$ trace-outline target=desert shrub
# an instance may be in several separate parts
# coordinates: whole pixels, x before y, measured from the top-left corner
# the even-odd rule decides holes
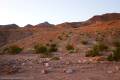
[[[113,43],[114,46],[116,47],[120,47],[120,41],[118,40],[114,40]]]
[[[52,44],[49,46],[49,50],[47,51],[51,52],[55,52],[59,49],[57,49],[57,45],[56,44]]]
[[[112,54],[110,54],[107,58],[108,61],[113,61],[114,59]]]
[[[87,40],[82,40],[81,43],[85,45],[89,43],[88,42]]]
[[[66,47],[67,50],[74,50],[74,47],[72,45],[68,44]]]
[[[48,50],[48,48],[47,47],[43,45],[38,44],[34,46],[34,49],[36,53],[38,53],[47,54]]]
[[[97,47],[92,47],[94,48],[86,53],[88,54],[84,55],[87,57],[91,57],[100,56],[100,53]]]
[[[61,36],[58,36],[58,38],[59,40],[63,40]]]
[[[20,47],[16,45],[12,45],[12,46],[5,47],[3,50],[3,53],[10,54],[16,54],[20,53],[23,49],[24,48],[20,48]]]
[[[103,51],[108,49],[108,45],[107,47],[104,43],[100,42],[96,45],[95,45],[98,49],[99,51]]]
[[[109,55],[107,58],[108,61],[119,61],[120,59],[120,47],[116,47],[116,48],[117,49],[113,50],[113,54]]]
[[[99,44],[94,45],[91,50],[87,52],[86,57],[90,57],[91,55],[91,57],[100,56],[101,55],[100,52],[101,52],[108,49],[108,48],[105,44],[101,43],[97,43]]]
[[[50,53],[55,52],[59,49],[57,49],[57,45],[55,44],[50,44],[47,46],[42,45],[38,44],[34,46],[35,53],[39,53],[45,55],[53,55]]]

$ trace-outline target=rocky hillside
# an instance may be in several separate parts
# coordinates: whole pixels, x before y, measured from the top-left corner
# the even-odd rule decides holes
[[[14,45],[12,44],[18,45],[24,47],[24,49],[31,48],[36,44],[42,44],[55,43],[59,45],[60,50],[64,50],[65,45],[70,44],[74,45],[76,48],[80,48],[78,47],[81,46],[83,41],[87,41],[89,43],[88,47],[91,44],[95,43],[97,41],[101,40],[106,41],[107,39],[107,43],[110,44],[112,40],[118,38],[119,40],[120,34],[120,13],[111,13],[107,14],[99,15],[93,17],[86,21],[82,22],[72,22],[70,23],[68,22],[56,25],[50,24],[47,22],[41,23],[37,25],[31,25],[29,24],[24,27],[21,28],[15,25],[7,25],[7,27],[0,26],[0,46],[2,47],[8,45]],[[81,48],[79,50],[83,48],[81,47]]]

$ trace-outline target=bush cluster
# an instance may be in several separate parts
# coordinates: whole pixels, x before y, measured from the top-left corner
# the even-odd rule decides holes
[[[56,52],[58,49],[57,50],[57,45],[55,44],[50,44],[46,46],[44,45],[38,44],[34,46],[35,53],[38,53],[46,55],[51,55],[52,52]]]
[[[86,57],[91,57],[100,56],[101,54],[99,53],[108,49],[108,47],[106,45],[100,42],[100,43],[94,45],[90,51],[88,51],[88,54],[87,52]]]
[[[2,52],[4,53],[2,54],[16,54],[20,53],[23,49],[24,48],[20,48],[20,47],[16,45],[12,45],[12,46],[5,47]]]
[[[119,61],[120,59],[120,46],[118,49],[117,47],[114,51],[113,49],[113,54],[111,54],[107,57],[108,61]]]

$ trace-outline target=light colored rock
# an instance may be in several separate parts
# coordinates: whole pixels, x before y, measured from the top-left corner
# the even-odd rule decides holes
[[[115,66],[115,70],[118,71],[120,70],[120,68],[117,66]]]
[[[80,60],[78,60],[78,63],[82,63],[82,61]]]
[[[68,69],[64,71],[66,72],[64,73],[70,74],[74,72],[74,70],[72,69]]]
[[[68,61],[67,60],[66,65],[70,65],[71,63],[72,62]]]
[[[114,72],[110,70],[106,72],[108,73],[109,74],[113,73]]]
[[[46,67],[50,67],[50,64],[48,63],[44,63],[45,68]]]
[[[48,72],[49,71],[42,69],[44,70],[41,70],[42,75],[43,74],[47,74]]]
[[[23,66],[26,64],[24,63],[20,64]]]

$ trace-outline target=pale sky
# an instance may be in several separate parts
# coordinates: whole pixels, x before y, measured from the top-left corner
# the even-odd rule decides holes
[[[120,0],[0,0],[0,25],[16,23],[17,24],[20,26],[23,26],[27,24],[31,24],[33,25],[47,21],[53,24],[57,24],[65,22],[74,22],[83,21],[88,19],[94,15],[98,14],[111,13],[115,12],[120,13]]]

